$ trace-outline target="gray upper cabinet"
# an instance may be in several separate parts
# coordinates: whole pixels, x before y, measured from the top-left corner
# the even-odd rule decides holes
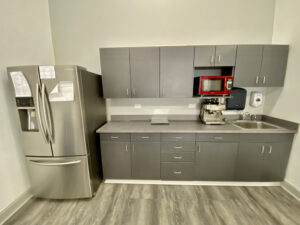
[[[193,67],[194,51],[194,47],[188,46],[180,46],[176,47],[164,47],[160,48],[160,97],[193,97],[193,85],[194,71]]]
[[[260,81],[260,70],[262,61],[263,47],[262,45],[240,45],[237,49],[237,54],[235,71],[234,82],[234,86],[241,87],[249,87],[260,86],[264,85]]]
[[[160,179],[160,142],[133,142],[131,143],[132,155],[132,178],[137,179]]]
[[[289,47],[286,45],[266,45],[263,50],[263,54],[261,70],[260,75],[262,79],[262,82],[264,86],[283,86],[286,71],[288,55]]]
[[[233,181],[235,176],[235,166],[238,150],[238,143],[225,143],[203,142],[197,142],[196,163],[196,178],[200,180],[217,181]]]
[[[144,48],[130,48],[130,64],[131,86],[131,93],[132,97],[137,98],[152,98],[159,97],[159,47],[146,47]]]
[[[130,179],[131,177],[131,165],[130,146],[130,142],[107,141],[101,141],[101,153],[103,170],[104,178],[107,179]]]
[[[237,46],[235,45],[219,45],[217,46],[196,46],[195,48],[194,67],[210,67],[229,66],[235,66],[236,58],[236,50]]]
[[[236,52],[237,46],[235,45],[219,45],[221,46],[216,46],[215,62],[215,66],[235,66],[236,62]]]
[[[216,49],[215,46],[196,46],[195,49],[194,66],[195,67],[210,67],[214,66],[215,62],[215,53]]]
[[[286,70],[288,55],[289,46],[285,45],[239,45],[238,48],[237,53],[235,73],[234,80],[234,86],[245,87],[253,87],[257,86],[262,87],[283,86]]]
[[[131,89],[130,83],[129,48],[101,48],[100,51],[101,69],[103,77],[103,81],[104,97],[107,98],[126,98],[131,97],[130,89]]]

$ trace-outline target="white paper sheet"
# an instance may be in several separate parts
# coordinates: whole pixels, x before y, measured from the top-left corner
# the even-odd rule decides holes
[[[39,71],[41,80],[42,79],[54,79],[56,78],[55,74],[55,70],[54,66],[39,66]]]
[[[23,72],[19,71],[14,71],[16,72],[10,72],[10,76],[11,76],[15,91],[15,96],[18,97],[31,97],[32,95],[31,90],[25,76],[24,76]]]
[[[74,91],[73,82],[71,81],[60,81],[54,88],[51,92],[49,96],[49,100],[52,102],[69,101],[74,101]]]

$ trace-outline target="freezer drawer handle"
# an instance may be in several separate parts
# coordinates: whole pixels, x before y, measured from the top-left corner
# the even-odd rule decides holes
[[[46,166],[60,166],[69,165],[78,164],[82,161],[80,160],[72,161],[57,163],[50,163],[52,162],[45,163],[41,161],[31,160],[29,161],[39,165]]]

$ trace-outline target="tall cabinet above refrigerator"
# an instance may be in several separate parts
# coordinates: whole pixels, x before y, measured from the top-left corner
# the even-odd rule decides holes
[[[94,74],[81,67],[75,66],[19,66],[6,68],[14,90],[16,101],[16,107],[20,122],[22,145],[26,158],[33,194],[38,197],[57,199],[87,198],[92,197],[99,185],[100,181],[100,172],[98,145],[96,138],[95,130],[100,126],[106,122],[106,114],[105,101],[102,94],[102,81],[100,75]]]

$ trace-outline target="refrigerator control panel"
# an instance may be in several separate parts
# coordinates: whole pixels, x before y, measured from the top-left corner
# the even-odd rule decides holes
[[[15,99],[17,100],[16,101],[17,107],[34,107],[34,102],[32,97],[19,97]]]

